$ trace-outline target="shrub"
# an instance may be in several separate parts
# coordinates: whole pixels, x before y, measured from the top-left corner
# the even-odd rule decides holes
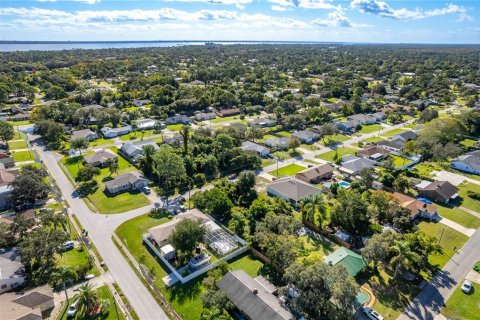
[[[480,201],[480,193],[473,191],[469,190],[468,192],[467,190],[467,196],[473,199],[478,200]]]

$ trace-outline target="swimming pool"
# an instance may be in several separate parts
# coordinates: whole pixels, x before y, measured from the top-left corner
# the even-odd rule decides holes
[[[350,183],[349,183],[345,181],[340,181],[338,184],[340,188],[346,189],[350,188]]]

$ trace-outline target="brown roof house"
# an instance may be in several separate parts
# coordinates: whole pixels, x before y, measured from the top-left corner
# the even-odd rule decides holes
[[[321,194],[321,190],[310,184],[293,177],[288,176],[278,179],[267,186],[267,193],[272,196],[276,196],[282,198],[293,205],[297,207],[300,205],[300,201],[308,197],[312,197],[317,194]]]
[[[139,171],[136,171],[124,174],[123,174],[116,177],[112,180],[105,182],[105,189],[108,193],[112,194],[116,194],[129,191],[140,190],[148,185],[148,181]]]
[[[290,311],[285,308],[280,300],[268,290],[258,281],[252,278],[244,270],[232,270],[227,273],[217,284],[220,290],[224,292],[229,299],[246,319],[257,320],[290,320],[295,318]]]
[[[332,177],[334,169],[333,168],[330,164],[324,164],[318,166],[306,169],[299,172],[295,175],[296,178],[303,181],[307,183],[317,183],[321,181],[323,179],[328,179]]]
[[[232,108],[230,109],[221,109],[216,111],[217,115],[221,117],[231,116],[240,114],[240,109],[238,108]]]
[[[370,146],[359,151],[355,154],[359,157],[365,158],[373,160],[379,160],[385,158],[390,152],[390,151],[384,148],[377,146]]]
[[[82,129],[84,130],[79,130],[73,131],[71,137],[72,139],[76,139],[83,138],[89,140],[87,141],[92,141],[98,138],[98,137],[97,133],[89,129]]]
[[[112,151],[108,149],[102,149],[93,154],[88,155],[84,157],[84,163],[87,165],[98,167],[105,167],[109,162],[110,161],[118,162],[118,156]]]
[[[393,195],[400,203],[402,207],[410,210],[412,219],[420,217],[425,218],[431,220],[438,220],[437,208],[435,205],[424,202],[401,193],[395,192]]]
[[[434,201],[446,203],[457,198],[458,196],[458,188],[454,186],[454,185],[447,181],[435,181],[430,183],[428,182],[424,182],[418,185],[418,191],[421,196]]]
[[[35,288],[24,293],[5,293],[0,296],[0,318],[3,320],[39,320],[48,318],[55,305],[52,289],[47,285]]]

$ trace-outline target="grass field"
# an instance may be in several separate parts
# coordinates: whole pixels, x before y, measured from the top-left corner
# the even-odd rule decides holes
[[[28,147],[28,146],[26,141],[20,140],[22,141],[14,141],[8,142],[8,147],[9,145],[10,150],[27,149]]]
[[[301,146],[299,147],[309,150],[314,151],[319,149],[318,147],[313,144],[301,144]]]
[[[465,183],[458,186],[459,190],[458,194],[459,194],[462,199],[462,201],[461,206],[462,206],[475,211],[480,212],[480,201],[470,198],[467,194],[468,191],[472,191],[478,193],[480,193],[480,185],[479,185],[472,183]]]
[[[143,215],[128,221],[119,226],[115,232],[137,261],[140,261],[155,277],[155,285],[161,292],[177,312],[182,315],[184,320],[200,320],[203,307],[201,295],[205,290],[201,282],[205,276],[201,276],[183,285],[177,284],[168,289],[162,279],[167,274],[166,267],[154,258],[142,243],[142,235],[150,228],[169,221],[168,217],[164,216],[154,217]],[[246,254],[228,262],[231,269],[241,269],[248,273],[253,278],[264,270],[263,263],[250,255]]]
[[[218,117],[209,121],[212,123],[220,123],[229,121],[237,119],[240,119],[240,115],[234,115],[236,116],[219,117]]]
[[[277,177],[282,176],[287,176],[285,175],[293,176],[298,172],[303,170],[307,168],[306,167],[295,164],[290,164],[290,165],[280,168],[279,169],[277,173],[277,170],[274,170],[268,173],[270,174]]]
[[[440,255],[435,255],[430,257],[429,261],[432,265],[436,265],[441,269],[455,253],[458,250],[462,247],[464,243],[468,240],[467,236],[455,230],[440,223],[425,222],[421,222],[418,226],[420,230],[431,236],[436,237],[443,248],[444,252]]]
[[[92,147],[102,146],[104,145],[113,144],[114,142],[113,140],[100,138],[95,140],[91,142],[90,142],[89,146]]]
[[[454,208],[447,207],[445,206],[441,206],[437,204],[438,208],[438,212],[441,216],[453,221],[467,228],[471,228],[476,229],[480,227],[480,219],[458,208],[452,207]]]
[[[322,240],[318,240],[314,239],[309,236],[303,236],[298,238],[308,252],[309,254],[307,259],[313,261],[318,261],[322,259],[337,249],[339,247],[335,244]]]
[[[286,151],[276,151],[271,154],[277,158],[284,160],[292,158],[290,152]]]
[[[74,270],[78,270],[89,263],[89,256],[88,252],[85,248],[81,249],[76,247],[72,250],[67,251],[58,256],[56,266],[63,266],[72,268]],[[93,263],[91,268],[86,274],[93,274],[97,276],[101,274],[100,273]]]
[[[391,159],[392,158],[394,165],[394,166],[398,168],[408,164],[412,162],[411,160],[406,158],[391,154],[390,155]]]
[[[395,129],[382,133],[381,136],[386,137],[391,137],[395,135],[400,134],[406,131],[407,130],[402,129],[398,128],[400,129]]]
[[[432,171],[434,170],[436,171],[441,170],[443,169],[436,164],[432,163],[427,163],[423,162],[416,165],[412,168],[413,172],[417,173],[422,176],[425,177],[429,178],[433,177]]]
[[[143,138],[144,140],[148,140],[150,136],[158,134],[156,132],[156,130],[145,130],[141,131],[137,131],[127,134],[119,137],[123,141],[128,141]]]
[[[119,308],[115,306],[114,298],[109,288],[105,285],[94,290],[98,295],[100,299],[104,299],[109,301],[109,305],[104,315],[100,315],[92,317],[83,316],[80,312],[77,312],[76,316],[72,318],[67,317],[67,310],[70,304],[74,302],[75,297],[70,298],[68,304],[64,307],[62,311],[57,318],[57,320],[64,320],[68,319],[77,320],[124,320],[125,318]]]
[[[265,167],[266,167],[275,163],[275,160],[270,158],[262,158],[262,165],[260,166]]]
[[[352,138],[342,134],[336,134],[334,135],[329,135],[322,138],[321,142],[326,145],[334,144],[346,141]]]
[[[466,294],[461,291],[461,284],[456,288],[452,295],[447,301],[444,308],[442,308],[441,313],[450,319],[455,320],[472,320],[479,319],[480,311],[480,285],[476,283],[473,283],[474,292],[470,294]]]
[[[97,182],[97,189],[87,195],[88,200],[96,207],[99,212],[107,214],[120,213],[148,205],[150,203],[147,197],[143,193],[138,191],[134,192],[127,192],[112,196],[104,192],[104,187],[103,180],[110,177],[110,173],[108,168],[101,168],[101,174],[95,178]],[[75,157],[71,158],[67,157],[61,160],[69,172],[73,179],[77,176],[78,170],[83,167],[83,157]],[[118,159],[119,170],[117,174],[112,175],[112,177],[136,170],[137,169],[119,154]],[[118,149],[114,147],[109,148],[116,153],[118,153]]]
[[[275,133],[280,136],[286,137],[290,137],[291,135],[292,134],[286,131],[283,131]]]
[[[363,134],[367,134],[375,132],[381,129],[382,127],[381,125],[377,124],[373,124],[369,125],[363,125],[361,130],[357,131],[357,133]]]
[[[170,125],[167,125],[167,129],[171,131],[180,131],[180,130],[183,126],[183,124],[174,124]]]
[[[382,139],[377,137],[370,137],[372,138],[368,138],[362,141],[365,143],[375,143],[380,141],[384,139]]]
[[[31,124],[30,120],[23,120],[21,121],[6,121],[9,123],[13,125],[14,127],[19,126],[27,125]]]
[[[338,153],[339,158],[343,157],[345,155],[350,154],[354,155],[357,151],[356,149],[344,147],[340,147],[335,150],[333,150],[323,154],[321,154],[315,157],[322,159],[326,161],[333,161],[336,153]]]
[[[459,143],[461,144],[459,145],[463,145],[464,147],[471,148],[475,147],[476,142],[478,141],[470,139],[465,139]]]
[[[12,152],[12,155],[16,162],[31,161],[36,159],[31,151],[19,151],[17,152]]]

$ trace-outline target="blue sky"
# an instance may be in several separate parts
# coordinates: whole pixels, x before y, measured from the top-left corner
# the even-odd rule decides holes
[[[200,40],[262,40],[361,42],[414,43],[480,43],[480,0],[463,1],[411,0],[407,1],[391,0],[135,0],[50,0],[12,1],[0,0],[0,40]]]

